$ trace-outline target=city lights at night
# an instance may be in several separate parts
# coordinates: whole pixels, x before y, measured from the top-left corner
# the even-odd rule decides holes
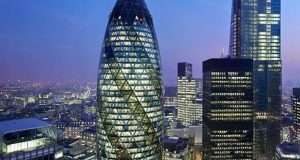
[[[299,71],[300,0],[295,0],[85,0],[0,0],[0,160],[175,160],[300,160],[300,77]]]

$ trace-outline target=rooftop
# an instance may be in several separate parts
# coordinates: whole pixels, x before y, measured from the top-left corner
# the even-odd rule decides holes
[[[147,6],[144,0],[117,0],[117,1],[112,12],[112,14],[129,13],[137,13],[141,14],[150,15],[149,11],[148,10]]]
[[[183,150],[187,147],[189,139],[178,137],[169,137],[165,136],[164,139],[164,149],[168,149],[168,151],[174,153],[175,150],[177,154],[178,153]]]
[[[49,126],[53,126],[53,125],[43,121],[34,118],[30,118],[28,119],[22,119],[12,120],[0,122],[0,135],[3,135],[7,133],[21,131],[30,129],[34,129]]]

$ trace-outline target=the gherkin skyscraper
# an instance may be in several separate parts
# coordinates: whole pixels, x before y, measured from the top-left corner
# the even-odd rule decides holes
[[[148,10],[144,0],[117,0],[114,8],[110,15],[103,43],[99,68],[98,79],[98,105],[97,110],[98,114],[97,123],[97,159],[118,159],[122,160],[137,159],[145,159],[154,160],[162,158],[162,135],[163,113],[162,102],[163,98],[162,85],[162,74],[159,50],[151,15]]]

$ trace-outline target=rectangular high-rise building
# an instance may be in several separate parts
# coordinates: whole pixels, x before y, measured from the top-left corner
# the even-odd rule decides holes
[[[292,105],[293,109],[294,127],[296,132],[294,138],[294,140],[292,141],[300,142],[300,88],[293,88]]]
[[[196,102],[196,82],[192,75],[192,64],[184,62],[182,63],[178,63],[178,75],[177,79],[178,91],[177,95],[178,107],[177,106],[178,112],[178,120],[182,122],[183,124],[187,126],[191,124],[199,123],[202,118],[201,119],[201,114],[200,110],[202,104]]]
[[[254,60],[253,70],[255,91],[254,95],[255,99],[255,117],[254,140],[255,159],[274,159],[276,146],[280,143],[280,121],[281,99],[281,72],[282,68],[281,61],[281,38],[280,34],[281,24],[281,0],[233,0],[232,7],[231,33],[230,38],[230,47],[229,51],[231,56],[235,58],[246,58]]]
[[[228,160],[231,159],[248,160],[253,159],[253,115],[254,111],[253,100],[253,61],[249,59],[235,59],[228,58],[224,59],[210,59],[203,62],[203,137],[203,154],[204,160],[219,160],[224,159]]]

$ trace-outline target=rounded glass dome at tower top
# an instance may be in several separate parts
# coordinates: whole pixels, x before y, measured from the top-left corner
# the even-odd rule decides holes
[[[156,160],[162,158],[162,135],[163,113],[162,103],[163,99],[162,86],[162,74],[158,44],[151,16],[144,1],[145,0],[118,0],[110,16],[102,47],[98,79],[98,93],[97,97],[98,105],[97,110],[98,114],[97,121],[97,155],[98,159],[147,159]]]

